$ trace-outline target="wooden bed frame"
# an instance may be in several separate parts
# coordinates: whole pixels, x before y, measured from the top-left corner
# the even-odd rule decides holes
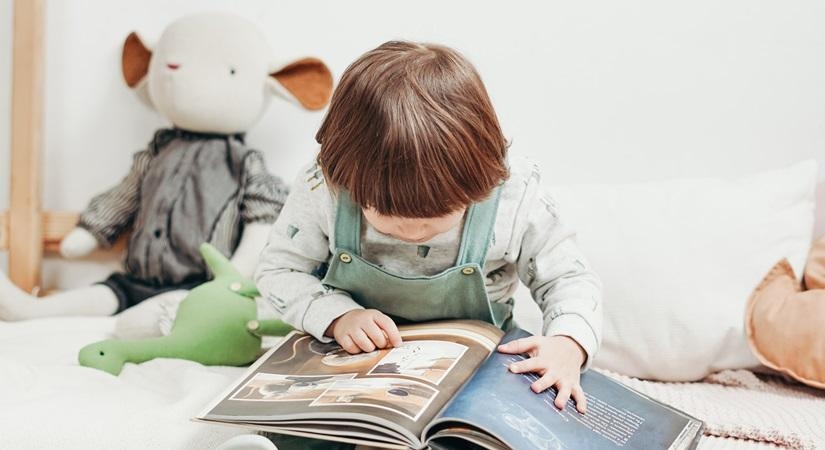
[[[44,0],[14,0],[13,25],[12,94],[11,115],[10,202],[8,211],[0,211],[0,250],[9,250],[9,278],[20,287],[29,292],[40,292],[40,273],[44,252],[56,252],[62,239],[77,223],[77,213],[43,211],[41,201],[41,172],[44,63]]]

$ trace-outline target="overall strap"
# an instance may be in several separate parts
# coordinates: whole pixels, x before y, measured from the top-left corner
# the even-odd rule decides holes
[[[487,199],[479,203],[473,204],[468,211],[464,226],[457,264],[462,265],[470,263],[475,263],[483,267],[492,236],[502,187],[498,185]]]
[[[341,189],[338,192],[338,201],[335,225],[334,248],[341,249],[345,249],[356,255],[360,256],[361,244],[360,246],[361,223],[361,209],[351,199],[348,191]]]

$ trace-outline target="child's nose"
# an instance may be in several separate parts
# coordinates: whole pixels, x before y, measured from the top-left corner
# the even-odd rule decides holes
[[[402,230],[402,231],[399,235],[401,239],[409,242],[422,242],[429,239],[429,233],[425,230],[418,229],[414,230],[406,231]]]

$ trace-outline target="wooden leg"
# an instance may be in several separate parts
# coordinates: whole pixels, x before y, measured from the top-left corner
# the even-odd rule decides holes
[[[41,218],[40,165],[43,101],[43,32],[44,0],[14,0],[11,141],[11,187],[10,209],[8,214],[9,278],[22,289],[31,292],[39,283],[43,249],[43,228]]]

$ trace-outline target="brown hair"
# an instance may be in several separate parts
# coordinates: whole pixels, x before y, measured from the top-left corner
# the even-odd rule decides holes
[[[473,66],[458,51],[439,45],[389,41],[363,55],[348,67],[332,97],[329,110],[316,136],[321,146],[318,162],[330,187],[347,189],[355,203],[364,208],[373,207],[379,214],[412,218],[439,217],[486,198],[508,175],[506,160],[507,145],[485,87]]]

